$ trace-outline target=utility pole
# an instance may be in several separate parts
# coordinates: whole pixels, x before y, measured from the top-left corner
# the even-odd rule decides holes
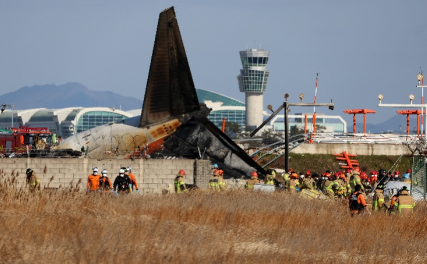
[[[334,110],[334,104],[331,98],[331,103],[303,103],[302,100],[304,98],[304,94],[300,94],[299,97],[301,101],[300,103],[289,103],[288,101],[289,95],[287,92],[284,97],[285,97],[285,102],[269,117],[258,127],[250,134],[250,137],[252,137],[275,116],[283,109],[284,109],[285,141],[285,169],[287,173],[289,169],[289,134],[288,119],[289,107],[292,106],[297,106],[306,107],[308,106],[313,107],[318,106],[320,107],[325,106],[329,107],[330,110]],[[269,105],[269,110],[271,110],[270,107]]]

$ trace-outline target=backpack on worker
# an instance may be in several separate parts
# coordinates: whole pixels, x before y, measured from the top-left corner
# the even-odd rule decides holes
[[[127,180],[125,179],[123,179],[119,182],[118,187],[118,191],[129,191],[129,184]]]

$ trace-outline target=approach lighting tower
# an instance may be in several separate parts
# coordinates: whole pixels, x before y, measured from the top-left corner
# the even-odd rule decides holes
[[[239,52],[243,69],[239,70],[241,75],[237,76],[240,91],[245,93],[246,113],[246,125],[255,128],[261,125],[263,121],[263,93],[266,91],[268,82],[269,74],[267,67],[270,52],[262,49],[248,49]]]

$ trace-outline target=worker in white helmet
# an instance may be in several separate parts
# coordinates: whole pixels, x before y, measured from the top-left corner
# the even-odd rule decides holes
[[[119,191],[121,193],[130,193],[132,192],[131,183],[129,176],[125,175],[125,171],[124,169],[120,169],[119,171],[119,175],[116,178],[113,185],[113,189],[116,195],[118,195]]]
[[[100,180],[100,175],[98,175],[98,169],[99,168],[95,167],[92,169],[93,173],[92,174],[88,176],[87,185],[87,191],[90,192],[94,192],[98,190],[98,188]]]

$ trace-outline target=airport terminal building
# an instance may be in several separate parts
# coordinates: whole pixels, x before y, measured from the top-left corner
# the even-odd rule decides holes
[[[6,128],[23,126],[32,127],[45,127],[62,138],[66,138],[77,133],[102,125],[139,115],[141,114],[141,109],[135,109],[126,112],[116,108],[100,107],[70,107],[72,108],[54,109],[41,108],[22,110],[14,110],[12,119],[12,111],[6,109],[0,116],[0,128]],[[204,103],[207,107],[212,109],[208,117],[211,122],[221,129],[223,117],[228,122],[237,123],[241,128],[243,132],[246,128],[246,106],[244,102],[238,100],[222,94],[202,89],[197,89],[196,91],[200,103]],[[317,124],[327,127],[325,132],[338,133],[346,133],[346,122],[339,116],[329,116],[318,114],[317,120]],[[272,119],[267,128],[271,128],[276,131],[280,132],[284,131],[283,115],[279,115]],[[302,114],[290,117],[289,127],[296,126],[303,128],[304,124],[304,118]],[[263,119],[270,115],[266,111],[262,111]],[[308,116],[308,123],[311,123],[311,116]],[[336,119],[336,122],[330,122],[331,119]]]
[[[14,127],[24,126],[31,127],[46,127],[52,132],[63,138],[66,138],[74,134],[93,128],[97,126],[106,124],[134,116],[134,112],[140,113],[141,110],[132,110],[128,112],[123,111],[114,108],[100,107],[85,108],[81,107],[73,107],[75,108],[49,109],[42,108],[23,110],[14,110],[12,115],[12,111],[7,110],[0,115],[0,127],[12,127],[12,122]]]
[[[207,107],[212,109],[212,110],[208,117],[211,122],[215,124],[219,128],[221,128],[223,118],[226,118],[226,121],[239,124],[239,125],[243,131],[246,126],[246,114],[245,103],[224,95],[210,91],[202,89],[197,89],[196,91],[200,103],[204,103]]]

